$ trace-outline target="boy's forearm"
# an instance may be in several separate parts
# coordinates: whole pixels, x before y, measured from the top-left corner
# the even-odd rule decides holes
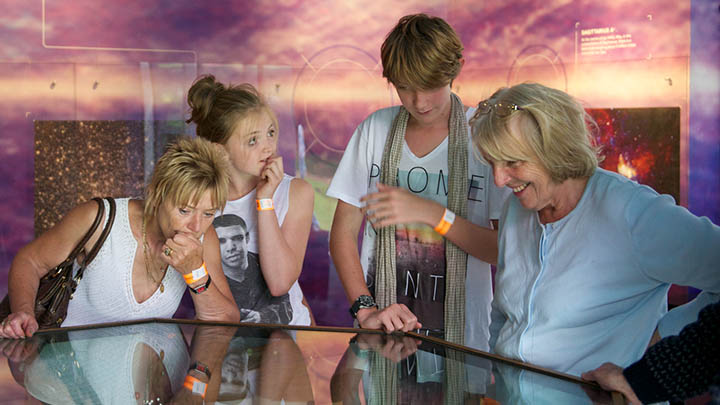
[[[357,247],[357,241],[338,240],[338,237],[332,237],[330,245],[330,250],[333,261],[349,302],[354,302],[357,297],[361,295],[369,295],[369,291],[366,284]]]
[[[353,206],[342,201],[338,201],[329,240],[330,254],[349,301],[351,304],[360,295],[369,294],[365,279],[358,248],[358,236],[363,219],[360,208]]]

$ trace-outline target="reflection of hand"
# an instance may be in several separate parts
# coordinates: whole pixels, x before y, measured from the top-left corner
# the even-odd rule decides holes
[[[10,362],[25,362],[30,361],[37,355],[37,351],[39,346],[35,339],[19,340],[11,340],[5,339],[0,341],[0,352],[3,356],[7,357]]]
[[[630,404],[641,404],[641,402],[638,398],[623,374],[623,369],[615,364],[607,362],[595,369],[582,374],[581,377],[586,380],[591,381],[595,381],[604,389],[608,391],[616,391],[622,393],[626,398]]]
[[[435,217],[439,220],[444,209],[441,205],[432,201],[414,195],[406,189],[398,187],[393,187],[378,183],[378,192],[369,194],[361,198],[361,202],[365,202],[365,206],[361,208],[361,211],[376,229],[391,225],[414,223],[424,223],[429,224],[434,222]]]
[[[187,274],[201,267],[203,262],[203,251],[202,242],[193,235],[185,233],[177,233],[171,239],[167,239],[162,249],[171,248],[171,253],[169,256],[165,254],[160,255],[164,262],[170,265],[182,274]]]
[[[24,386],[24,375],[25,367],[33,361],[38,354],[39,344],[35,339],[15,340],[3,339],[5,340],[0,340],[0,353],[8,359],[8,365],[14,378],[19,384]]]
[[[260,181],[257,186],[256,191],[256,199],[273,198],[274,193],[284,176],[284,171],[282,157],[278,156],[273,156],[275,157],[268,158],[265,166],[262,170],[260,176]]]
[[[357,317],[360,327],[368,329],[383,329],[387,334],[396,331],[406,332],[423,327],[416,317],[404,304],[395,303],[381,310],[373,308],[367,309],[362,309],[357,313]]]
[[[260,313],[257,311],[252,310],[248,309],[240,309],[241,318],[241,322],[244,322],[259,323],[261,319]]]
[[[0,338],[11,338],[16,339],[30,337],[38,330],[38,324],[33,314],[25,312],[15,312],[8,315],[8,317],[0,323]]]
[[[386,335],[376,334],[365,333],[357,335],[356,343],[361,350],[372,350],[377,352],[387,359],[397,363],[413,354],[417,351],[421,341],[417,339],[405,336]]]

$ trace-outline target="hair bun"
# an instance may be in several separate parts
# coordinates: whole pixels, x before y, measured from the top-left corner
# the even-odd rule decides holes
[[[194,122],[198,124],[202,122],[207,118],[218,95],[225,90],[225,86],[216,80],[212,74],[206,74],[198,77],[188,91],[187,102],[191,109],[191,113],[190,118],[185,122]]]

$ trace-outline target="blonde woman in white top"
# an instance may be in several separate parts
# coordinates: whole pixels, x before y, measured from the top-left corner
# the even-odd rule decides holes
[[[215,211],[225,206],[228,183],[227,167],[223,154],[206,141],[199,139],[179,139],[158,161],[144,200],[117,199],[118,211],[110,234],[93,262],[88,266],[68,307],[68,314],[61,326],[70,326],[106,322],[116,322],[152,317],[171,317],[176,310],[186,287],[190,288],[198,319],[235,322],[239,320],[239,314],[221,269],[218,238],[211,225]],[[32,336],[38,327],[34,309],[39,281],[49,270],[65,259],[89,229],[98,211],[97,203],[90,201],[73,209],[55,226],[21,249],[12,263],[9,276],[10,315],[0,324],[0,338],[22,338]],[[102,230],[100,226],[85,246],[86,252],[95,244]]]

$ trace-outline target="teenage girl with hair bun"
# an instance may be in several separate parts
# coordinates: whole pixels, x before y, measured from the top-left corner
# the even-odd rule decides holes
[[[224,210],[217,212],[214,224],[220,240],[223,268],[244,322],[275,323],[298,325],[311,325],[312,317],[298,282],[301,271],[312,220],[314,195],[312,187],[305,180],[293,177],[284,173],[282,157],[277,155],[278,135],[278,122],[276,116],[258,91],[251,84],[223,85],[211,75],[201,75],[188,91],[188,103],[191,109],[190,122],[196,123],[198,136],[218,144],[227,152],[230,163],[230,184],[227,204]],[[226,226],[235,222],[221,218],[229,215],[240,217],[245,227]]]

